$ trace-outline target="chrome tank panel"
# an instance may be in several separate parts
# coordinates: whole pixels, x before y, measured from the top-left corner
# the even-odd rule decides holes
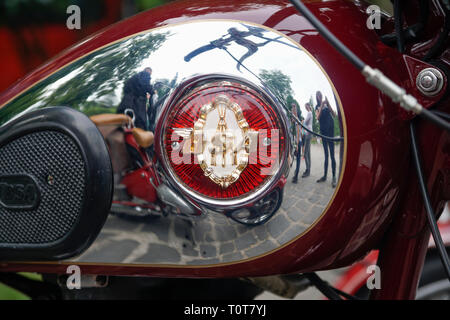
[[[38,83],[0,109],[0,126],[30,111],[45,107],[70,106],[90,116],[105,113],[114,113],[121,102],[125,81],[148,66],[152,68],[152,84],[158,83],[154,100],[156,115],[152,128],[157,128],[158,119],[171,108],[189,84],[203,78],[236,79],[251,86],[267,98],[278,111],[289,133],[286,154],[278,179],[287,179],[283,189],[283,202],[273,217],[264,224],[251,227],[239,224],[225,216],[226,206],[216,212],[210,207],[201,205],[205,212],[202,217],[185,219],[172,215],[144,223],[125,221],[111,214],[100,236],[87,252],[77,258],[76,262],[194,265],[207,265],[234,262],[263,255],[299,238],[312,228],[327,211],[339,186],[345,167],[346,152],[345,119],[339,96],[324,70],[306,50],[284,35],[272,29],[252,23],[228,20],[201,20],[149,30],[112,43],[74,61]],[[297,124],[290,114],[292,101],[299,104],[302,116],[306,116],[305,103],[310,102],[314,109],[317,104],[316,91],[320,91],[336,115],[333,135],[345,137],[342,141],[333,143],[337,185],[334,189],[331,183],[331,159],[328,163],[328,180],[322,183],[315,182],[324,174],[324,150],[320,139],[311,138],[311,173],[309,177],[301,178],[306,163],[302,160],[297,185],[292,182],[296,164],[294,152],[296,143],[292,133]],[[248,202],[230,205],[234,209],[253,203]],[[179,194],[189,198],[189,190],[184,187]],[[314,122],[313,129],[319,133],[319,123]],[[166,171],[162,169],[163,178],[170,180]],[[172,178],[171,183],[175,190],[176,184]]]

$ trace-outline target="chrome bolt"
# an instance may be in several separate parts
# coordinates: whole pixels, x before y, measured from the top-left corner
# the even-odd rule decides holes
[[[269,146],[271,143],[271,139],[267,137],[263,139],[263,145],[265,146]]]
[[[421,93],[427,96],[434,96],[438,94],[441,90],[444,82],[442,73],[438,69],[432,68],[426,68],[419,73],[416,80],[416,85]]]
[[[178,150],[180,145],[180,143],[176,141],[172,143],[172,149],[174,150]]]
[[[51,175],[50,174],[47,178],[47,181],[49,185],[53,186],[55,182],[55,180],[53,176]]]
[[[420,83],[423,88],[433,88],[433,85],[434,87],[437,80],[437,78],[432,76],[434,76],[434,75],[427,74],[423,76]]]

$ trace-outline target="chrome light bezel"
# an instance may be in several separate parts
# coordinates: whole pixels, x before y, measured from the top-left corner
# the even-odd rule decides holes
[[[282,154],[280,158],[280,163],[277,172],[273,175],[261,186],[252,192],[236,198],[219,200],[205,196],[191,189],[179,178],[171,167],[164,144],[164,139],[167,120],[169,115],[172,110],[186,95],[191,94],[205,85],[210,83],[224,81],[236,83],[257,93],[259,98],[267,104],[273,107],[278,116],[282,126],[280,135],[282,134],[286,137],[288,131],[287,116],[281,105],[277,100],[263,84],[257,84],[251,83],[245,79],[237,77],[233,75],[221,74],[208,74],[206,75],[198,75],[182,82],[172,93],[164,106],[159,118],[156,128],[156,148],[159,161],[167,179],[172,186],[188,198],[215,211],[229,211],[234,210],[248,206],[261,199],[269,192],[273,190],[278,184],[283,175],[286,176],[289,171],[288,160],[288,156],[291,152],[291,147],[289,143],[286,143]]]

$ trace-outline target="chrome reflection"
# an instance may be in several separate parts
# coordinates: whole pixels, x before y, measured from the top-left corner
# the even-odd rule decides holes
[[[244,22],[219,20],[195,22],[159,28],[129,37],[93,52],[64,67],[14,99],[0,109],[0,126],[30,111],[50,106],[70,106],[90,116],[105,114],[124,113],[128,108],[133,111],[135,131],[128,122],[99,126],[109,145],[115,173],[116,188],[113,211],[101,233],[90,249],[78,258],[77,262],[200,265],[233,262],[257,256],[278,248],[303,234],[319,220],[333,198],[344,165],[345,141],[325,137],[342,137],[345,133],[342,110],[333,87],[324,71],[308,53],[285,36],[268,28]],[[289,135],[286,140],[289,152],[283,174],[251,206],[235,207],[231,210],[212,210],[175,191],[174,183],[160,163],[156,163],[153,171],[147,170],[156,152],[154,146],[144,147],[149,138],[146,132],[151,131],[158,135],[157,123],[166,109],[185,93],[186,85],[199,78],[220,74],[221,79],[242,79],[267,96],[274,102],[288,127]],[[138,153],[130,151],[124,141],[132,136],[136,140]],[[172,148],[183,148],[174,141]],[[262,142],[270,146],[270,137]],[[310,134],[307,129],[320,135]]]

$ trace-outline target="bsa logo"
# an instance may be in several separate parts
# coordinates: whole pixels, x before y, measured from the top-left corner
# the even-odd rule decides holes
[[[31,210],[36,208],[38,206],[40,199],[40,192],[38,187],[33,178],[27,175],[7,175],[3,176],[0,176],[0,206],[9,209]]]
[[[239,105],[233,102],[225,95],[218,95],[214,101],[201,107],[199,117],[195,123],[193,129],[179,129],[175,130],[176,134],[184,137],[183,152],[189,154],[194,153],[197,157],[198,163],[206,176],[223,188],[226,188],[238,180],[241,174],[248,164],[250,153],[257,151],[258,136],[258,132],[250,129],[248,124]]]

